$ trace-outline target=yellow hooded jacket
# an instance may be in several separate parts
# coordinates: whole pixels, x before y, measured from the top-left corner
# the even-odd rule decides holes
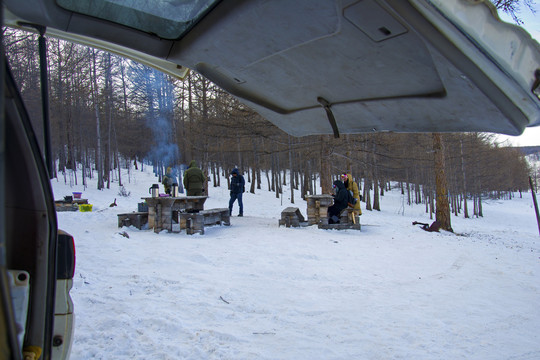
[[[347,190],[352,191],[353,193],[353,197],[357,199],[357,201],[354,207],[354,209],[359,215],[363,215],[360,207],[360,202],[359,189],[357,184],[353,179],[352,175],[351,174],[347,174],[348,181],[347,186]]]

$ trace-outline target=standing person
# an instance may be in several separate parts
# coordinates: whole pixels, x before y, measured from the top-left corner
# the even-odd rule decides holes
[[[360,206],[360,200],[359,189],[357,184],[353,179],[351,174],[343,173],[341,176],[343,182],[347,190],[352,192],[352,196],[356,199],[356,203],[355,203],[353,208],[355,216],[356,215],[362,215],[361,209]]]
[[[184,176],[183,183],[187,193],[187,196],[203,196],[203,185],[206,179],[201,169],[197,167],[197,164],[195,160],[192,160],[187,170],[185,171]]]
[[[334,197],[334,204],[328,208],[328,212],[329,224],[339,223],[339,215],[348,205],[348,191],[345,187],[344,183],[339,180],[334,180],[333,187],[336,191],[336,193],[331,195]]]
[[[172,172],[172,168],[168,167],[166,171],[166,174],[163,176],[162,183],[164,186],[165,193],[170,195],[171,193],[172,184],[176,182],[176,179]]]
[[[229,208],[229,213],[232,217],[232,211],[235,200],[238,200],[239,212],[238,216],[241,217],[243,216],[243,206],[242,195],[245,189],[245,182],[244,177],[240,174],[238,169],[234,168],[231,173],[230,195]]]

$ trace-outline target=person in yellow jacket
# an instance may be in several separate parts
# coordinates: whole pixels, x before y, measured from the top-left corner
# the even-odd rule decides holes
[[[362,214],[360,206],[360,200],[359,189],[357,184],[353,179],[351,174],[344,173],[340,176],[344,184],[348,191],[352,191],[352,193],[353,197],[357,200],[355,205],[354,206],[354,211],[355,215],[362,215]]]

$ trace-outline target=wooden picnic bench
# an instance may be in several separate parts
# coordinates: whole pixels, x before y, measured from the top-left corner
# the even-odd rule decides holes
[[[352,229],[361,230],[360,220],[359,216],[354,214],[354,208],[348,207],[341,212],[339,217],[340,221],[338,224],[328,224],[328,222],[324,223],[319,223],[318,227],[322,229],[338,229],[336,230]]]
[[[217,208],[215,209],[210,209],[197,212],[181,212],[178,214],[179,218],[179,228],[173,227],[173,232],[178,232],[182,229],[186,229],[186,234],[192,235],[198,231],[202,236],[204,233],[204,227],[208,225],[222,225],[230,226],[230,216],[228,208]]]
[[[126,213],[118,214],[118,227],[120,228],[124,226],[133,226],[140,230],[142,229],[142,227],[148,223],[148,212],[134,212],[130,213]]]
[[[279,221],[279,226],[284,225],[287,227],[299,227],[301,222],[305,222],[304,218],[299,209],[300,208],[294,207],[287,207],[287,208],[283,210],[281,214],[281,218]]]

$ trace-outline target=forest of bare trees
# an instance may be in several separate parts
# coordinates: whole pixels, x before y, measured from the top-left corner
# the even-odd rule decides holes
[[[330,136],[312,136],[297,138],[287,135],[195,72],[191,72],[185,80],[174,79],[150,68],[105,52],[54,39],[48,37],[50,109],[53,157],[56,161],[55,175],[60,178],[76,169],[82,170],[82,178],[74,180],[83,184],[90,177],[98,176],[98,187],[109,187],[112,181],[122,183],[120,168],[136,168],[150,164],[161,171],[168,166],[178,167],[193,159],[199,162],[208,175],[209,186],[220,186],[218,172],[226,174],[235,166],[245,173],[251,193],[257,191],[265,181],[278,198],[284,185],[292,184],[287,195],[293,202],[307,194],[330,192],[333,177],[344,171],[352,173],[363,194],[363,209],[381,210],[381,198],[392,184],[398,184],[408,203],[424,203],[428,213],[435,215],[436,186],[435,163],[443,164],[446,180],[445,198],[451,211],[466,217],[482,216],[482,199],[488,197],[511,197],[514,191],[527,191],[530,169],[524,157],[517,149],[496,145],[491,135],[480,133],[442,134],[403,134],[383,133],[344,135],[337,139]],[[41,107],[37,35],[4,28],[6,51],[11,68],[32,117],[41,120]],[[438,152],[434,139],[444,145],[444,151]]]

